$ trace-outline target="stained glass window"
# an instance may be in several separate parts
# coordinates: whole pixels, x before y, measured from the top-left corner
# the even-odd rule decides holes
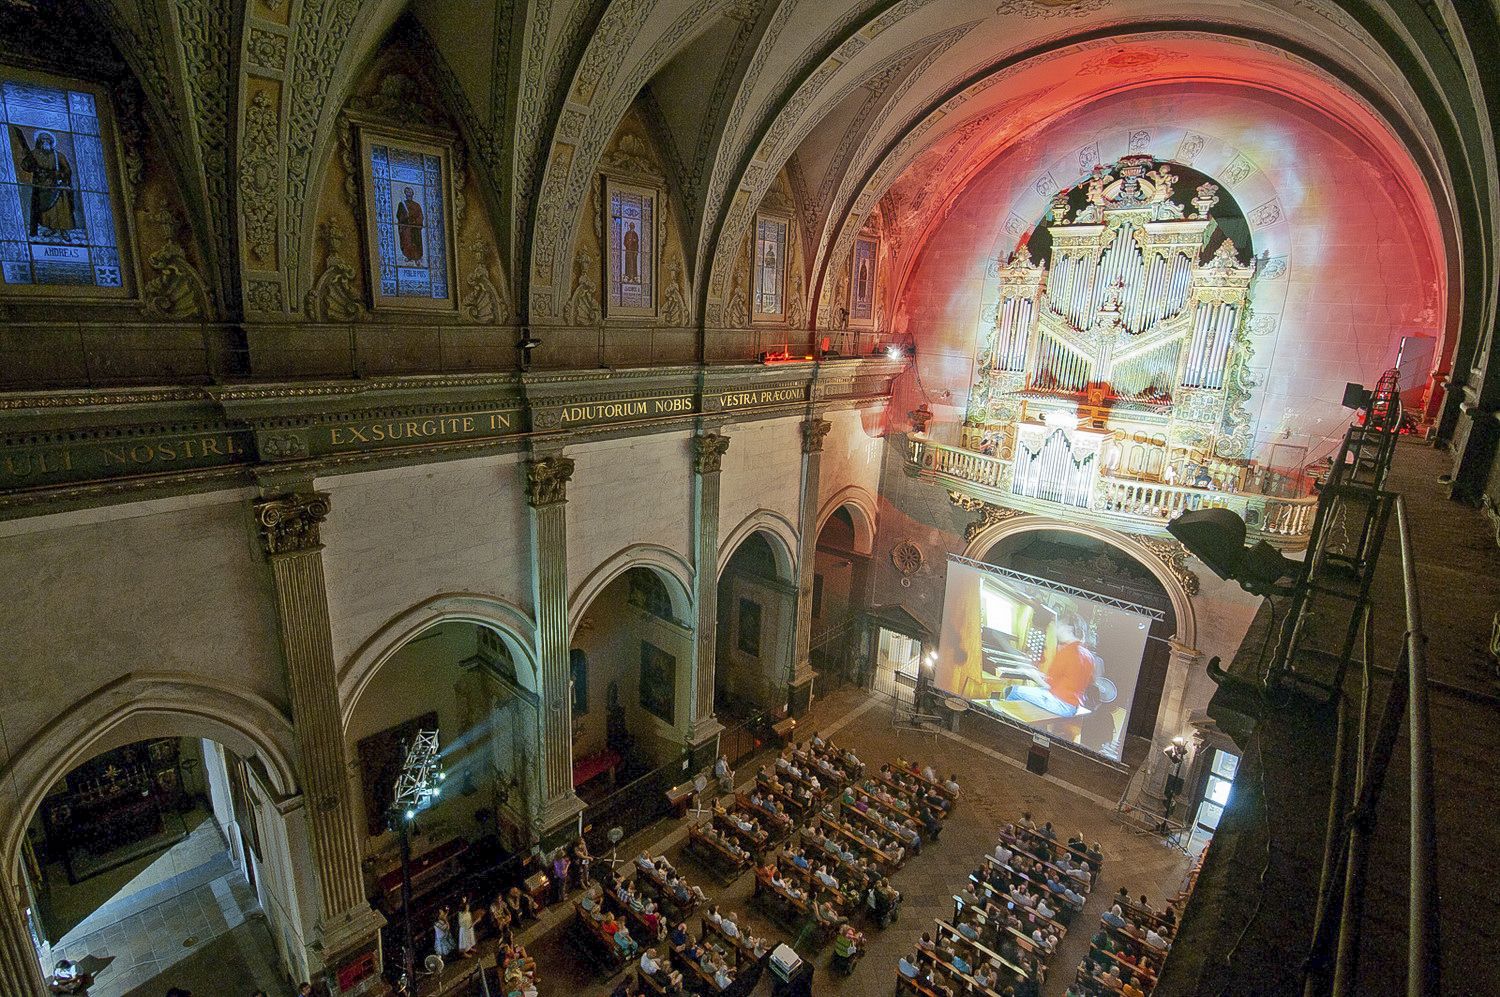
[[[19,79],[0,81],[0,124],[5,130],[9,154],[0,156],[0,277],[6,285],[65,285],[113,289],[123,288],[124,279],[99,111],[93,94]]]
[[[378,298],[413,299],[443,302],[451,298],[446,236],[443,161],[439,151],[376,143],[369,144],[370,185],[374,203]]]
[[[873,321],[877,254],[877,243],[872,239],[857,237],[854,242],[851,265],[850,300],[850,321],[868,323]]]
[[[772,217],[759,217],[757,223],[755,257],[754,316],[765,318],[781,318],[785,311],[785,284],[788,225],[785,220]]]
[[[648,189],[613,183],[608,185],[608,284],[607,311],[616,315],[655,315],[656,246],[655,241],[655,193]]]

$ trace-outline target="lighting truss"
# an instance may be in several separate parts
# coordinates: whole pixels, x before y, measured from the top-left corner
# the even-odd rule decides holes
[[[438,730],[418,731],[408,748],[394,791],[393,810],[408,821],[433,804],[440,796],[441,786],[447,776],[440,764]]]

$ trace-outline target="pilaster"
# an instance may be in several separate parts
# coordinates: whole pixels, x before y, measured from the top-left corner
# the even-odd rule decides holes
[[[42,995],[47,993],[39,961],[24,916],[19,885],[11,883],[6,871],[0,871],[0,993],[22,995],[30,994]]]
[[[699,747],[723,730],[714,715],[718,576],[718,556],[721,464],[730,442],[728,437],[718,433],[704,431],[692,439],[694,477],[693,504],[693,524],[696,616],[694,637],[693,690],[688,729],[689,745]]]
[[[361,839],[355,823],[346,775],[347,762],[338,696],[319,526],[331,509],[328,495],[317,492],[300,492],[255,500],[252,509],[273,577],[290,702],[302,768],[302,779],[320,890],[319,946],[330,981],[339,967],[353,960],[362,960],[378,946],[378,929],[384,921],[365,899],[361,866]]]
[[[820,502],[820,478],[823,441],[831,429],[831,422],[814,416],[801,424],[803,458],[799,513],[798,589],[793,670],[788,683],[789,706],[794,714],[804,711],[811,703],[811,685],[814,675],[810,660],[812,607],[818,527],[817,518]]]
[[[537,615],[537,635],[542,697],[540,804],[535,831],[544,838],[578,816],[584,806],[574,792],[572,781],[572,721],[571,712],[566,537],[566,486],[573,472],[574,461],[559,454],[531,460],[527,466],[527,492],[532,524],[534,599]]]
[[[1201,651],[1170,640],[1169,661],[1164,680],[1152,742],[1156,748],[1162,747],[1173,737],[1186,732],[1187,718],[1183,715],[1184,699],[1190,673],[1201,658]]]

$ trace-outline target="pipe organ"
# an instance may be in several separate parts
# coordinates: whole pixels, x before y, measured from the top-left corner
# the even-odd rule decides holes
[[[1068,190],[1056,196],[1043,230],[1051,241],[1050,259],[1035,261],[1025,245],[999,267],[993,326],[982,330],[978,381],[971,395],[965,438],[1015,455],[1009,487],[1014,493],[1084,507],[1099,474],[1174,480],[1173,463],[1245,461],[1251,448],[1244,369],[1251,356],[1245,336],[1254,266],[1240,263],[1238,248],[1227,238],[1205,259],[1219,228],[1209,211],[1219,201],[1217,185],[1202,183],[1189,203],[1174,198],[1175,177],[1169,165],[1138,154],[1096,169],[1086,184],[1086,203],[1074,212]],[[1155,474],[1140,474],[1121,464],[1110,443],[1144,436],[1163,443]],[[1191,482],[1193,470],[1174,472]]]

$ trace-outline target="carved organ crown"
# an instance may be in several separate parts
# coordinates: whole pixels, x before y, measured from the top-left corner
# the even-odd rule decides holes
[[[1227,238],[1207,263],[1200,260],[1217,227],[1207,212],[1217,201],[1217,186],[1203,183],[1192,200],[1192,215],[1172,197],[1177,178],[1166,163],[1154,166],[1150,156],[1129,156],[1111,170],[1097,166],[1086,187],[1087,203],[1070,219],[1066,192],[1053,201],[1053,221],[1045,228],[1052,241],[1050,265],[1034,262],[1024,246],[1000,271],[1000,297],[994,330],[986,355],[986,375],[1028,395],[1096,396],[1157,406],[1180,399],[1186,392],[1224,392],[1233,358],[1234,342],[1245,313],[1254,267],[1239,264],[1234,245]],[[1222,401],[1210,421],[1218,422],[1223,413]]]

